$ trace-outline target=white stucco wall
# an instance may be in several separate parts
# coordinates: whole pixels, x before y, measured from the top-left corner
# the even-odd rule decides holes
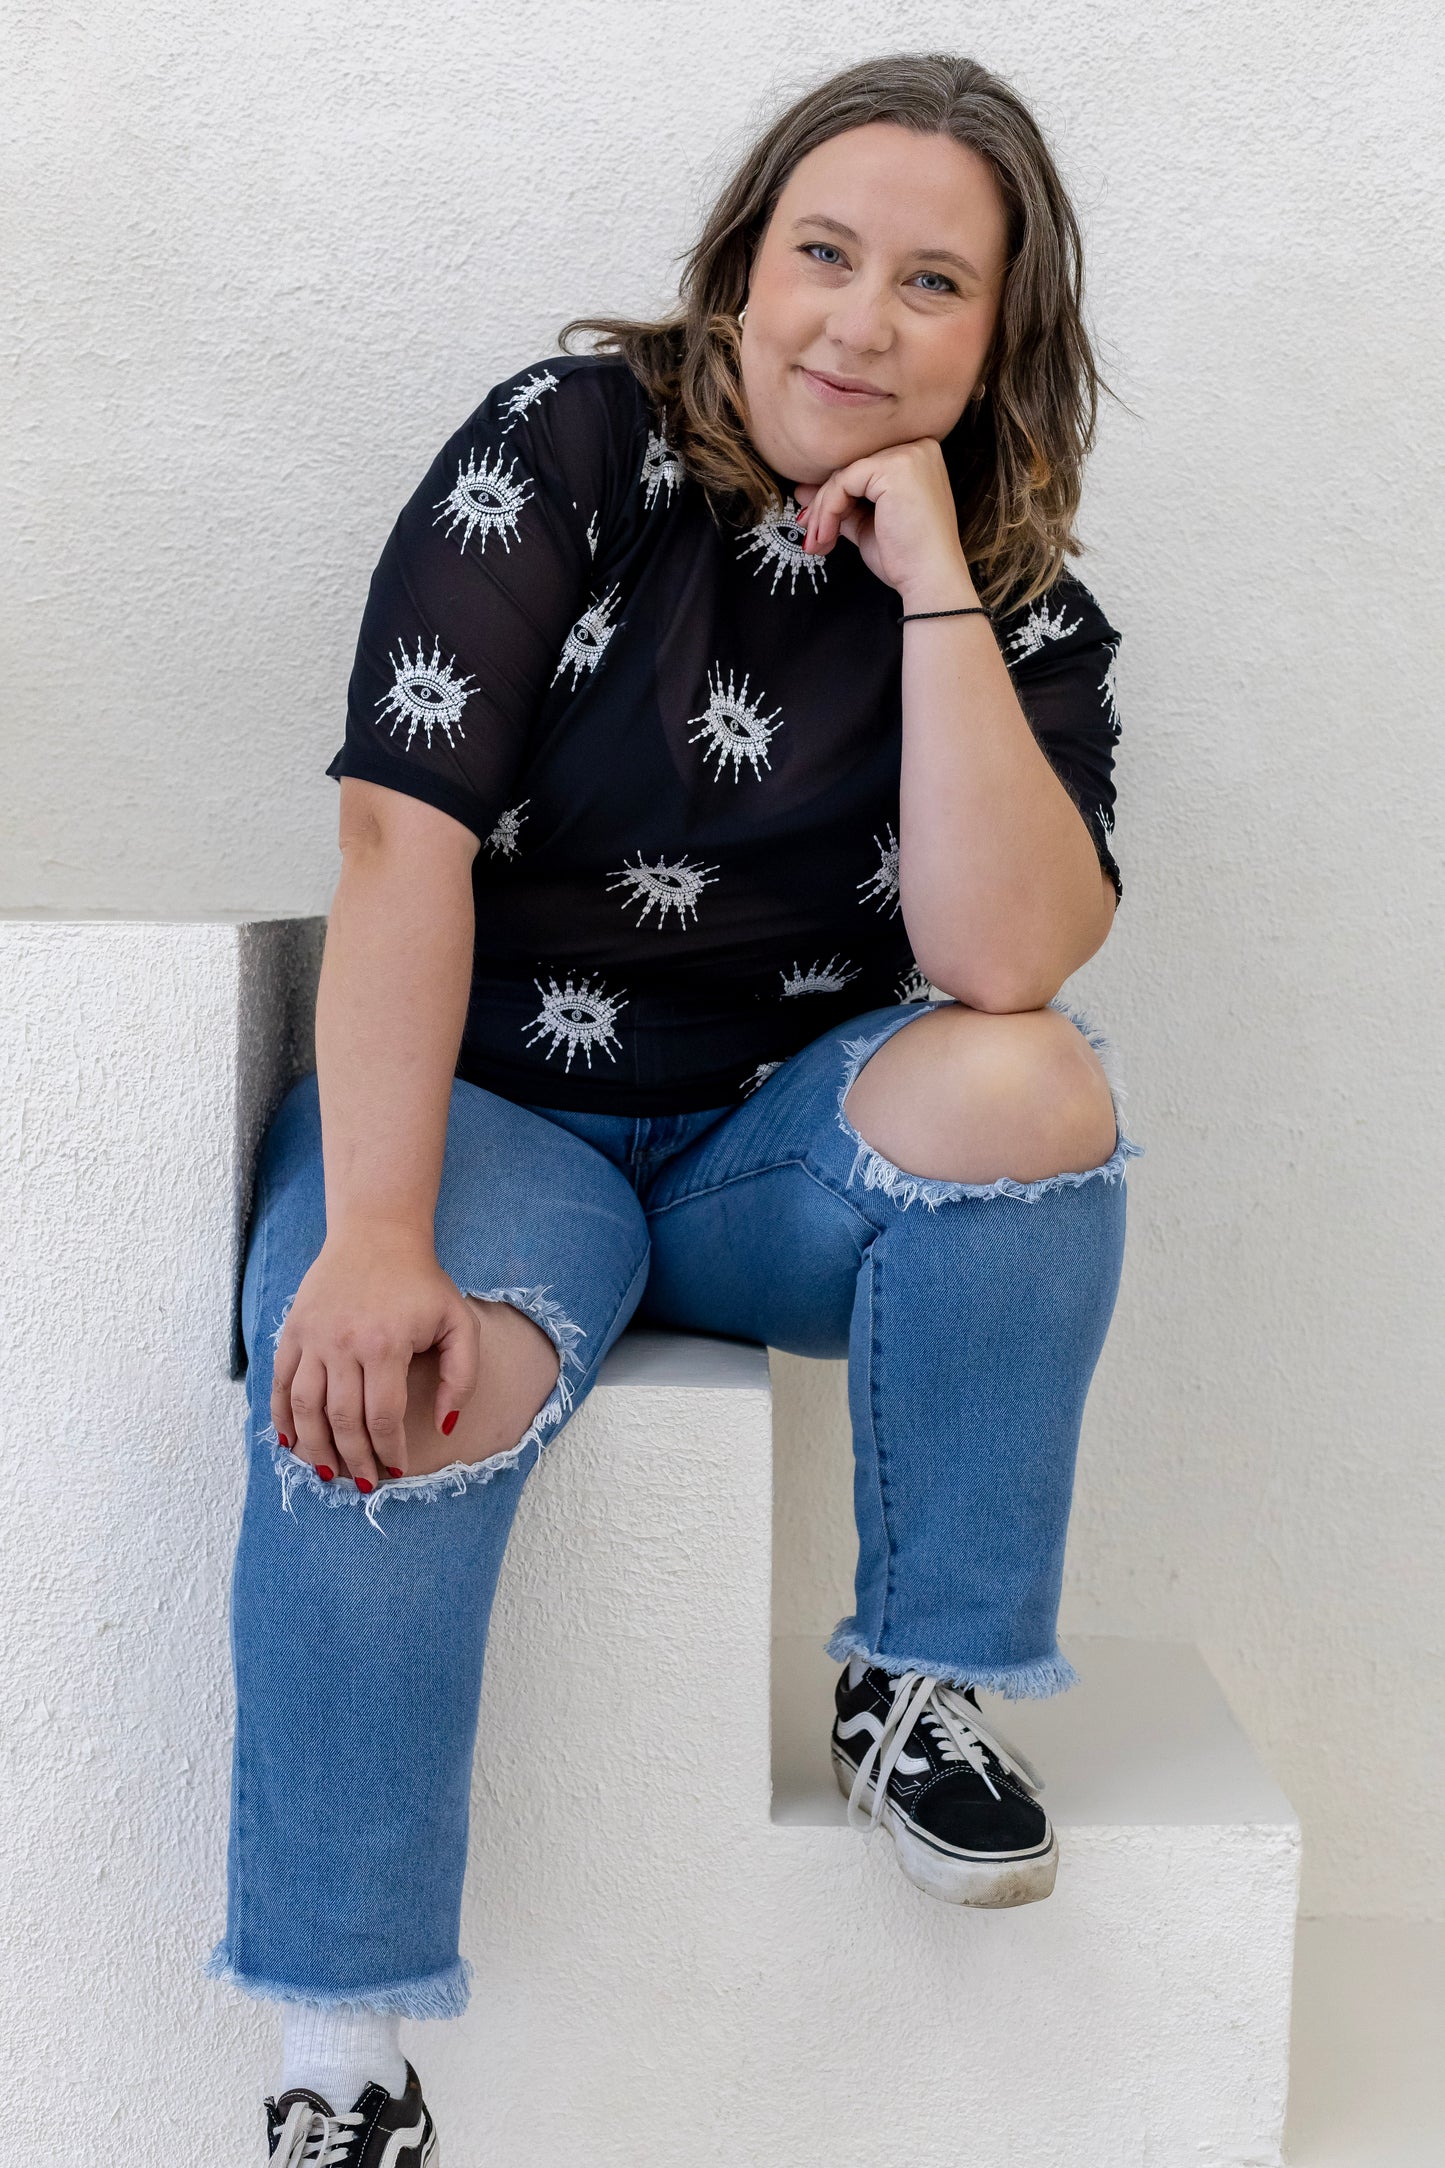
[[[7,777],[0,905],[60,912],[324,911],[334,874],[332,755],[366,582],[389,524],[438,444],[498,376],[549,351],[568,314],[660,303],[707,194],[757,116],[834,64],[881,47],[972,49],[1027,93],[1056,144],[1086,227],[1092,316],[1123,410],[1106,403],[1086,506],[1084,572],[1124,632],[1118,833],[1127,896],[1109,945],[1074,985],[1119,1041],[1144,1159],[1133,1166],[1126,1283],[1089,1410],[1065,1611],[1072,1629],[1196,1638],[1304,1819],[1306,1910],[1443,1913],[1445,1882],[1430,1811],[1442,1788],[1445,1612],[1440,1585],[1440,1104],[1438,647],[1445,327],[1439,218],[1445,22],[1430,4],[1318,10],[1298,0],[1200,5],[907,5],[880,19],[858,0],[505,8],[429,1],[232,9],[113,3],[61,12],[11,6],[1,246],[9,268],[0,678]],[[823,1370],[796,1381],[804,1401],[837,1385]]]

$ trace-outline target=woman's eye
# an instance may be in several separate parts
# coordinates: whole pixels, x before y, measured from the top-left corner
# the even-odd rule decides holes
[[[811,254],[815,249],[827,249],[836,257],[842,254],[833,244],[814,243],[803,245],[803,252]]]
[[[941,274],[926,272],[918,275],[922,278],[931,278],[941,280],[941,285],[933,287],[924,290],[932,293],[950,291],[957,291],[953,282]]]

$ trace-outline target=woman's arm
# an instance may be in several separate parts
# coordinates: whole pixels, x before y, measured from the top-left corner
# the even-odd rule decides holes
[[[1034,736],[987,618],[973,615],[910,622],[903,631],[899,897],[914,956],[928,981],[972,1007],[1003,1012],[1042,1006],[1101,945],[1112,924],[1116,895],[1083,816]],[[842,535],[854,542],[875,574],[896,589],[903,613],[977,608],[980,603],[961,544],[951,485],[938,441],[923,439],[881,450],[837,471],[822,485],[798,484],[797,496],[806,506],[807,550],[828,552]]]
[[[414,1353],[439,1348],[438,1427],[471,1396],[476,1384],[477,1333],[474,1317],[435,1259],[434,1226],[451,1091],[471,980],[474,928],[471,869],[478,838],[458,821],[416,798],[352,777],[341,778],[341,871],[329,919],[316,1010],[316,1046],[325,1174],[326,1238],[289,1311],[277,1350],[271,1411],[278,1433],[307,1459],[372,1487],[405,1466],[406,1375]]]
[[[899,893],[914,955],[928,981],[977,1009],[1009,1011],[1043,1006],[1106,939],[1117,900],[1085,822],[1033,735],[987,617],[967,616],[917,621],[903,627]],[[960,553],[961,573],[902,598],[904,611],[977,606],[978,598]]]

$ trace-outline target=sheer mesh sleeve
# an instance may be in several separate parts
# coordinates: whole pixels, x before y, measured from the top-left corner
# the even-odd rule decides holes
[[[1122,880],[1111,846],[1115,805],[1114,748],[1121,734],[1115,692],[1115,668],[1121,637],[1083,582],[1067,572],[1030,605],[999,617],[995,629],[1020,702],[1041,747],[1078,808],[1090,832],[1100,863],[1122,899]]]
[[[345,740],[326,773],[355,776],[421,798],[485,838],[505,806],[526,756],[532,726],[547,697],[566,700],[562,652],[592,598],[594,553],[626,464],[629,403],[617,372],[588,357],[563,357],[500,382],[445,444],[392,527],[371,580],[349,683]]]

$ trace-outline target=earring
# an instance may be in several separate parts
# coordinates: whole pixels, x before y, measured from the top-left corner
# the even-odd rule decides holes
[[[737,317],[738,326],[742,327],[747,311],[747,305],[746,302],[738,312]]]

